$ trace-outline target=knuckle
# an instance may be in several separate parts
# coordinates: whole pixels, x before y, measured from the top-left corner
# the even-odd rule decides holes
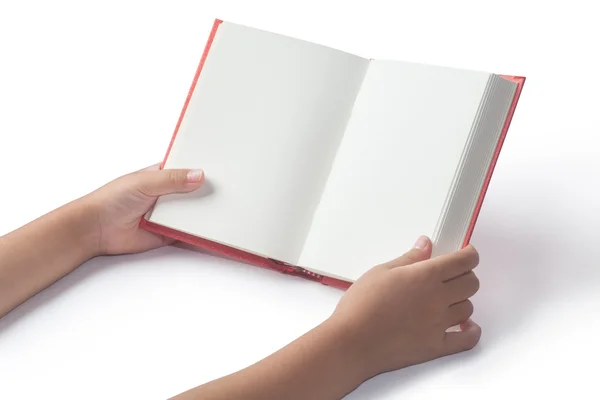
[[[467,266],[471,268],[472,268],[476,267],[479,263],[479,254],[477,250],[471,245],[469,245],[469,246],[461,250],[461,258],[463,263]]]
[[[473,304],[470,300],[466,300],[465,307],[465,311],[464,313],[466,318],[464,319],[467,319],[472,316],[473,312],[474,312],[474,308]]]
[[[480,285],[479,280],[473,271],[470,271],[461,278],[463,283],[462,284],[462,291],[465,296],[470,297],[474,295],[478,292]]]
[[[480,281],[478,277],[473,273],[472,276],[471,281],[472,279],[472,286],[473,294],[477,293],[479,291],[480,285]]]
[[[480,259],[478,251],[473,247],[471,245],[469,248],[469,259],[470,265],[475,266],[477,266],[479,263]]]
[[[411,265],[419,262],[424,260],[421,254],[418,250],[412,250],[407,252],[401,256],[391,261],[385,263],[380,265],[392,268]]]
[[[173,184],[178,184],[182,182],[182,175],[180,171],[176,170],[170,170],[168,173],[168,180]]]
[[[405,253],[401,258],[404,262],[405,263],[411,264],[419,262],[423,260],[422,252],[420,250],[416,249],[411,249],[411,250]]]
[[[138,175],[132,175],[125,181],[123,183],[128,185],[132,185],[136,187],[138,192],[145,196],[149,197],[153,197],[154,193],[153,192],[151,182],[150,184],[142,172]]]
[[[406,263],[411,264],[412,264],[418,261],[417,257],[411,252],[405,254],[403,258],[404,258]]]
[[[463,322],[469,319],[473,315],[474,309],[472,302],[469,300],[465,300],[453,306],[453,310],[451,313],[454,322],[458,323],[458,321]]]
[[[152,197],[152,191],[145,185],[140,185],[137,189],[140,194],[147,197]]]

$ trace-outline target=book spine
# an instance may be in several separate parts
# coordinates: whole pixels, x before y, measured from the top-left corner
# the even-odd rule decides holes
[[[143,217],[140,223],[140,227],[150,232],[171,238],[183,243],[226,257],[230,259],[248,264],[261,267],[285,274],[302,278],[344,290],[351,286],[351,282],[348,282],[314,273],[303,268],[289,264],[273,259],[259,256],[205,239],[169,228],[146,220]]]
[[[325,285],[335,287],[339,289],[345,290],[349,288],[352,284],[351,282],[329,277],[324,275],[318,274],[304,268],[285,263],[274,259],[268,259],[273,263],[281,267],[281,272],[294,276],[299,277],[324,284]]]

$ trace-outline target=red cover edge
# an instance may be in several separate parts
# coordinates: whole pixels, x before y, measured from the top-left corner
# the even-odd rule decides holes
[[[215,18],[209,37],[202,55],[187,96],[183,107],[170,142],[167,151],[163,160],[159,168],[162,169],[166,163],[172,147],[190,101],[206,59],[215,36],[217,32],[219,26],[223,21]]]
[[[314,273],[303,268],[291,265],[272,259],[263,257],[202,238],[166,227],[146,220],[144,217],[140,223],[140,227],[150,232],[171,238],[181,242],[189,244],[199,248],[225,256],[234,260],[295,276],[300,277],[344,290],[350,287],[352,283]]]
[[[465,247],[469,244],[479,215],[497,162],[504,142],[506,137],[514,114],[524,85],[527,77],[502,75],[503,78],[517,83],[517,88],[506,119],[497,145],[495,150],[483,184],[482,190],[480,194],[465,238],[462,246]]]
[[[314,273],[303,268],[291,265],[275,260],[263,257],[189,234],[156,224],[142,218],[140,222],[140,227],[150,232],[174,239],[242,262],[322,283],[322,284],[344,290],[348,289],[353,284],[350,282]],[[468,245],[488,187],[497,161],[525,81],[525,77],[509,76],[502,75],[503,78],[517,82],[518,86],[489,168],[485,179],[483,188],[477,203],[463,246]],[[186,111],[219,26],[223,21],[215,18],[211,31],[180,115],[166,153],[160,166],[162,170],[168,158]]]

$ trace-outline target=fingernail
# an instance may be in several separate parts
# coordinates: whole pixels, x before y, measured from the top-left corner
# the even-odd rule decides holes
[[[414,246],[414,248],[419,249],[424,249],[427,247],[428,243],[428,238],[425,236],[420,236],[416,242]]]
[[[190,170],[187,174],[187,181],[191,183],[197,182],[201,180],[204,174],[203,170],[201,169],[197,169],[193,170]]]
[[[468,329],[470,326],[474,325],[474,322],[469,318],[468,320],[464,322],[459,325],[459,329],[460,331],[464,331]]]

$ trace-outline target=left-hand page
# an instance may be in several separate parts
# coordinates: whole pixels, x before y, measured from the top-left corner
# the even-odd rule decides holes
[[[196,193],[164,196],[159,199],[149,219],[155,223],[243,250],[295,264],[298,260],[354,102],[368,67],[368,60],[323,46],[223,21],[218,27],[165,164],[163,168],[203,168],[207,178],[205,187]]]

